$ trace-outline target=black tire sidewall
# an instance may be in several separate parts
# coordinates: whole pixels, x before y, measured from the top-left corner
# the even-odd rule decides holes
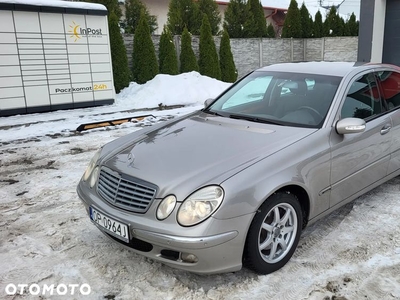
[[[303,218],[302,209],[296,196],[289,193],[276,193],[267,199],[261,206],[254,217],[249,229],[246,240],[244,256],[244,265],[260,274],[269,274],[283,267],[291,258],[298,244],[301,234]],[[294,242],[286,256],[276,263],[267,263],[261,256],[259,252],[259,234],[262,223],[270,210],[277,205],[284,203],[290,204],[294,209],[297,215],[297,230]]]

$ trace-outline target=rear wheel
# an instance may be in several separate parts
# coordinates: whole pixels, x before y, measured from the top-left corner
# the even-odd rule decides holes
[[[267,199],[256,214],[250,226],[246,241],[244,257],[244,262],[247,267],[261,274],[269,274],[283,267],[289,260],[293,254],[298,244],[302,228],[301,226],[303,217],[301,207],[297,199],[293,194],[281,193],[277,193]]]

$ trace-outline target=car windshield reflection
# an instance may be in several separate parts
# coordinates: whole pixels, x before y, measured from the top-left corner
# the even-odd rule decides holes
[[[341,79],[340,77],[310,74],[256,71],[246,77],[231,88],[209,107],[203,111],[216,115],[262,123],[267,123],[279,125],[318,128],[322,126]]]

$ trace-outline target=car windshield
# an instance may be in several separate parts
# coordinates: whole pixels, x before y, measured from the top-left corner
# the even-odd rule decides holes
[[[221,116],[258,122],[290,126],[295,126],[317,128],[321,127],[326,116],[341,79],[340,77],[320,75],[279,72],[273,72],[257,71],[252,73],[240,81],[216,100],[211,106],[203,111]]]

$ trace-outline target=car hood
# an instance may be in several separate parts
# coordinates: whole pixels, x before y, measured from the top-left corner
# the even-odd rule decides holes
[[[177,196],[178,201],[182,201],[191,193],[202,186],[210,184],[219,184],[241,170],[313,133],[316,129],[289,127],[258,123],[209,115],[202,112],[198,112],[176,122],[170,122],[144,134],[141,139],[134,138],[131,144],[126,144],[115,152],[116,154],[107,157],[103,164],[114,170],[156,185],[157,189],[157,199],[172,194]]]

